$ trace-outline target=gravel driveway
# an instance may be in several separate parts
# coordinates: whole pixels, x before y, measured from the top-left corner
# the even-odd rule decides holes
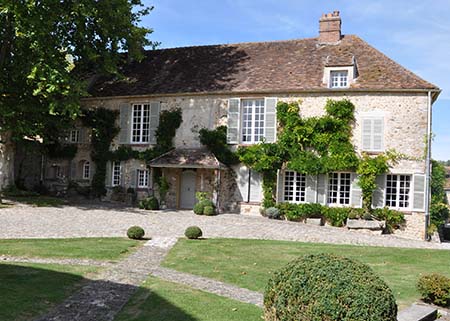
[[[104,203],[71,205],[59,207],[38,208],[20,204],[13,207],[0,209],[0,238],[54,238],[77,237],[101,237],[124,236],[128,227],[138,225],[144,228],[147,236],[172,237],[182,237],[187,226],[198,225],[203,231],[204,237],[209,238],[215,237],[257,239],[264,239],[346,244],[372,245],[377,246],[450,249],[450,243],[441,244],[429,243],[417,240],[411,240],[389,235],[380,236],[353,231],[349,231],[343,228],[322,227],[292,222],[271,220],[261,217],[254,217],[235,214],[223,214],[211,217],[194,215],[191,211],[147,211]]]

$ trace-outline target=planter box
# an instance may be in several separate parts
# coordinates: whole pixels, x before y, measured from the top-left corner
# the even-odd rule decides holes
[[[305,222],[307,223],[305,224],[313,225],[322,226],[323,224],[323,220],[320,218],[307,218]]]
[[[364,220],[358,219],[347,219],[347,228],[350,229],[357,229],[378,230],[383,230],[386,226],[386,225],[385,221]]]

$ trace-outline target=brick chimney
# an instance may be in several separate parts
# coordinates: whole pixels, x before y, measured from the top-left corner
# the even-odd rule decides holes
[[[328,43],[335,43],[341,40],[341,20],[339,11],[334,11],[333,13],[323,14],[319,21],[319,43],[327,44]]]

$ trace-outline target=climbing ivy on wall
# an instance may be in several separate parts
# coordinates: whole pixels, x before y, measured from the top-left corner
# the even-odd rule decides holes
[[[239,159],[236,154],[232,151],[227,144],[227,126],[220,126],[215,129],[211,130],[204,128],[199,131],[200,142],[208,148],[215,156],[220,162],[228,166],[233,165],[239,163]]]

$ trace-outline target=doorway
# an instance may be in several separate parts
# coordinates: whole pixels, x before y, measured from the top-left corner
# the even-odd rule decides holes
[[[195,204],[195,198],[196,176],[196,172],[192,170],[187,170],[182,172],[181,176],[180,193],[180,209],[192,209]]]

